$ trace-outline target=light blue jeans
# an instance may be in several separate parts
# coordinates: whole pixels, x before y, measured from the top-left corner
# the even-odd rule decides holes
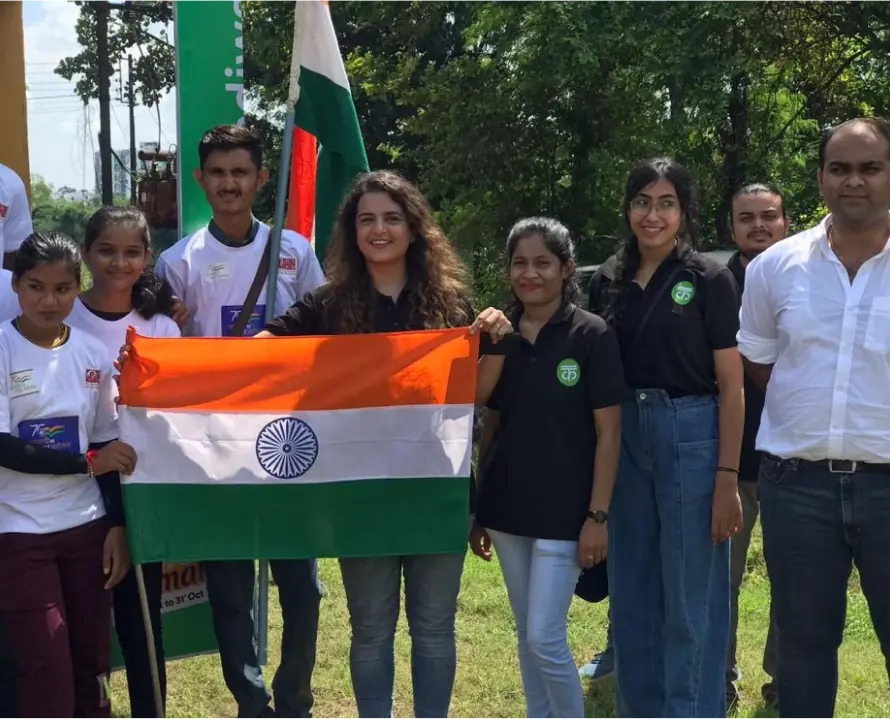
[[[449,709],[456,670],[455,616],[465,553],[412,556],[339,559],[351,622],[350,670],[359,717],[392,717],[394,674],[394,640],[400,610],[401,576],[404,571],[406,613],[412,645],[411,657],[415,717],[447,717]]]
[[[579,674],[567,641],[567,617],[580,571],[577,561],[577,541],[536,539],[488,530],[500,563],[517,628],[519,661],[528,717],[584,717],[584,705]]]

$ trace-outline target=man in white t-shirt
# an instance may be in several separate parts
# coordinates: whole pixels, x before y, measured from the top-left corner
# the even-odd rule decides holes
[[[12,258],[22,243],[33,231],[31,217],[25,185],[17,173],[7,166],[0,163],[0,250],[4,255],[3,266],[7,269],[12,269]]]
[[[200,169],[195,171],[195,178],[201,185],[214,214],[209,224],[184,238],[160,255],[155,272],[167,280],[191,314],[184,335],[214,337],[232,336],[270,237],[270,228],[252,215],[252,204],[258,190],[268,181],[268,171],[262,167],[262,146],[260,140],[245,128],[227,124],[210,129],[199,142]],[[270,699],[257,658],[252,617],[255,571],[252,559],[205,562],[209,598],[225,681],[237,703],[239,717],[271,716]],[[276,714],[286,716],[310,716],[312,704],[311,677],[314,668],[320,594],[316,560],[271,560],[271,569],[278,589],[285,625],[281,661],[273,686]],[[271,291],[264,285],[242,333],[251,337],[263,328],[267,302],[274,302],[275,315],[281,315],[302,296],[325,282],[323,273],[308,239],[286,229],[282,234],[276,287]]]

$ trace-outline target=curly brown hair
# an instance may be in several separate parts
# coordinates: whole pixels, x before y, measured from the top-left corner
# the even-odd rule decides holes
[[[400,206],[408,222],[413,240],[409,245],[406,257],[407,284],[404,290],[410,309],[409,328],[414,329],[439,329],[465,326],[473,321],[466,270],[453,246],[435,222],[429,204],[419,189],[402,176],[390,171],[376,171],[359,177],[352,189],[341,204],[325,263],[325,270],[328,280],[325,307],[328,319],[342,333],[359,333],[372,332],[372,310],[375,298],[373,283],[357,241],[356,221],[358,202],[367,193],[385,193]]]

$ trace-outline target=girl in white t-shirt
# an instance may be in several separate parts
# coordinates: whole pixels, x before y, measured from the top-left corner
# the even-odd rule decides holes
[[[13,283],[22,314],[0,325],[0,613],[8,647],[18,668],[18,697],[21,716],[109,716],[110,591],[126,574],[130,565],[123,520],[119,473],[132,473],[137,459],[131,447],[117,440],[116,389],[107,349],[92,336],[65,323],[80,290],[80,252],[76,244],[63,234],[31,234],[15,256]]]
[[[91,217],[85,229],[83,257],[92,275],[92,286],[75,301],[69,321],[70,325],[84,330],[100,340],[105,347],[108,363],[117,358],[120,347],[125,343],[127,328],[132,325],[143,336],[180,337],[179,325],[171,318],[180,306],[168,284],[150,273],[150,232],[144,213],[132,207],[103,207]],[[130,572],[114,591],[115,626],[125,661],[132,717],[156,716],[150,662],[135,572]],[[163,563],[149,563],[142,566],[154,638],[162,697],[166,701],[166,678],[160,612],[163,577]]]

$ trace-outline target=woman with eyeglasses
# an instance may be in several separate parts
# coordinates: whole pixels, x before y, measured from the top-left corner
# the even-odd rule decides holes
[[[725,716],[725,666],[730,620],[729,538],[742,525],[737,479],[744,415],[742,367],[736,344],[740,299],[732,273],[721,264],[695,251],[699,217],[696,189],[688,172],[673,160],[662,158],[643,162],[630,173],[623,205],[630,235],[619,251],[598,270],[591,284],[591,303],[616,331],[627,384],[631,389],[622,404],[622,451],[609,519],[609,581],[616,662],[616,695],[619,715],[672,717]]]

